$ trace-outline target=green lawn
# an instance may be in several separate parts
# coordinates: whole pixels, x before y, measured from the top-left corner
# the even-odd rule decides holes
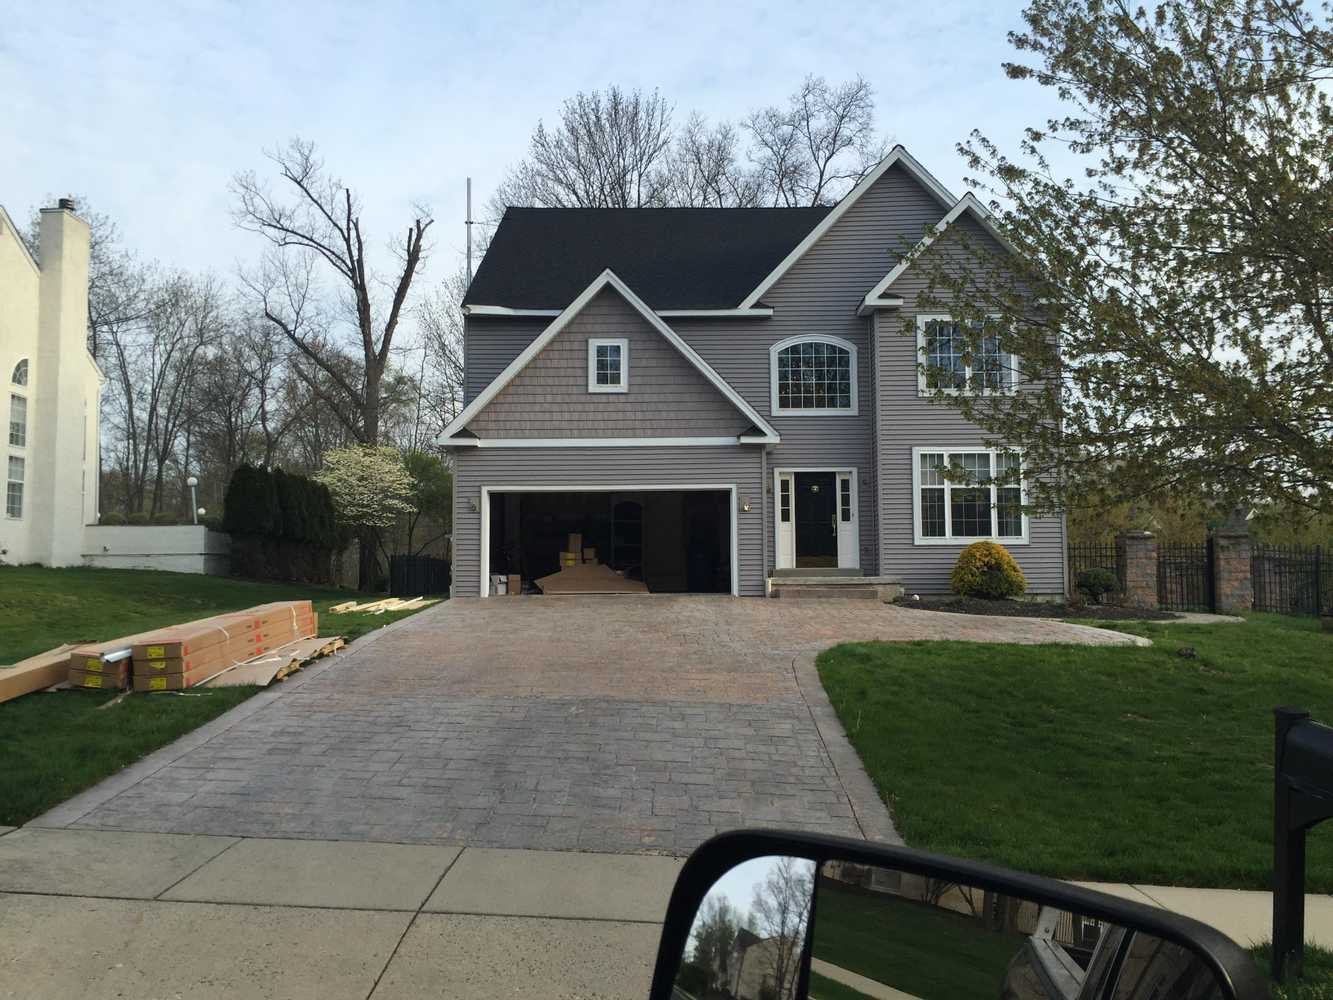
[[[993,932],[974,919],[888,894],[861,891],[821,879],[815,904],[813,957],[918,997],[999,997],[1009,964],[1026,940],[1021,935]],[[817,993],[821,1000],[844,1000],[858,993],[834,982]]]
[[[1305,949],[1303,973],[1300,978],[1289,977],[1287,982],[1280,986],[1274,984],[1272,989],[1275,1000],[1330,1000],[1333,996],[1333,952],[1308,945]],[[1266,944],[1251,949],[1251,953],[1262,971],[1267,975],[1271,969],[1271,945]]]
[[[1133,624],[1116,627],[1154,640],[1151,648],[949,643],[850,643],[822,653],[817,666],[831,701],[908,844],[1064,878],[1204,886],[1268,888],[1271,863],[1272,707],[1298,705],[1320,720],[1333,720],[1333,636],[1319,631],[1315,619],[1256,614],[1246,623],[1206,626]],[[1333,831],[1313,831],[1307,857],[1309,889],[1333,891]]]
[[[408,614],[324,614],[328,606],[353,599],[372,600],[376,597],[336,589],[262,583],[190,574],[81,568],[0,567],[0,664],[11,663],[66,642],[110,638],[277,600],[312,598],[320,615],[320,634],[354,639]],[[0,705],[0,825],[18,825],[240,703],[259,689],[233,688],[190,692],[185,696],[134,696],[104,710],[98,707],[112,699],[113,693],[77,691],[27,695]]]

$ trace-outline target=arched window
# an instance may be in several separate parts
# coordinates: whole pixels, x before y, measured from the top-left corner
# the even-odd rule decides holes
[[[856,415],[858,406],[857,375],[857,348],[847,340],[829,336],[793,337],[775,344],[770,350],[771,374],[771,414],[778,415]]]
[[[28,359],[22,359],[14,368],[11,379],[12,384],[19,386],[27,386],[29,377],[29,363]]]

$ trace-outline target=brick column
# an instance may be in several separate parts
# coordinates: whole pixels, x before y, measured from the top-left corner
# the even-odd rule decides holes
[[[1117,568],[1124,591],[1123,601],[1125,606],[1140,609],[1158,609],[1158,585],[1157,581],[1158,561],[1157,540],[1151,532],[1141,531],[1126,531],[1119,534],[1116,539]]]
[[[1251,576],[1251,547],[1249,531],[1243,515],[1233,515],[1226,523],[1211,532],[1215,606],[1217,613],[1232,614],[1253,610],[1253,588]]]

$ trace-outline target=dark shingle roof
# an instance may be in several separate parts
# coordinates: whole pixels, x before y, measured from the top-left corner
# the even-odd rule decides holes
[[[827,207],[804,208],[672,208],[597,209],[507,208],[463,302],[528,309],[563,309],[608,266],[654,309],[735,308],[831,210]]]

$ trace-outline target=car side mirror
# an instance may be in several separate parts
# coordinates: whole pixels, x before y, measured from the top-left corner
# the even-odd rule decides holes
[[[919,851],[833,837],[761,831],[740,831],[711,838],[688,859],[672,892],[656,962],[649,1000],[962,1000],[968,998],[1040,1000],[1267,1000],[1267,984],[1248,954],[1215,929],[1182,916],[1059,881]]]

